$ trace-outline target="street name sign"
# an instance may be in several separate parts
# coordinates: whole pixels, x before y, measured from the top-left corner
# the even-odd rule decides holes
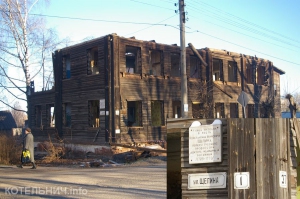
[[[218,172],[214,173],[204,173],[188,174],[188,189],[209,189],[222,188],[226,188],[226,172]]]

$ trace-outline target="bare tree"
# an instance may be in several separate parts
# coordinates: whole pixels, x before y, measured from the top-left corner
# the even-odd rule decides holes
[[[25,113],[21,111],[16,111],[21,109],[21,106],[19,102],[16,102],[13,107],[15,108],[11,109],[11,113],[17,125],[17,127],[24,127],[26,118],[26,114]]]
[[[211,81],[203,81],[199,79],[198,80],[190,81],[188,86],[189,90],[190,93],[194,93],[193,99],[199,103],[197,107],[193,108],[193,118],[212,118],[213,116],[214,105],[212,100],[213,84]]]
[[[289,106],[291,117],[292,118],[296,118],[296,115],[297,105],[295,101],[293,96],[291,94],[287,94],[285,98],[289,100]]]
[[[44,79],[51,77],[51,70],[49,70],[46,76],[46,68],[47,62],[51,56],[50,52],[58,45],[57,38],[53,30],[45,29],[45,22],[43,18],[35,14],[31,14],[34,10],[37,11],[39,0],[0,0],[0,11],[2,18],[0,21],[0,76],[5,77],[5,83],[2,82],[0,86],[4,89],[7,95],[11,99],[27,102],[27,109],[29,106],[29,99],[33,86],[33,78],[38,77],[41,73]],[[13,109],[26,112],[30,110],[20,110],[21,107],[13,107],[9,102],[4,99],[0,99],[1,102]],[[42,88],[46,88],[46,82],[43,82]]]

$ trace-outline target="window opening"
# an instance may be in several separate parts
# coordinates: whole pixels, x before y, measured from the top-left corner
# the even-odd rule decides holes
[[[139,68],[141,67],[141,57],[140,53],[141,51],[139,47],[127,46],[126,47],[126,51],[125,55],[126,59],[126,72],[129,73],[138,73],[140,72]]]
[[[127,104],[127,116],[128,120],[127,125],[129,127],[138,126],[142,126],[142,102],[140,101],[128,101]]]
[[[261,66],[257,68],[257,84],[260,85],[265,85],[266,76],[265,67],[263,66]]]
[[[237,82],[237,63],[233,61],[228,61],[228,82]]]
[[[180,58],[179,54],[173,53],[171,53],[171,76],[174,77],[180,77]]]
[[[248,84],[254,84],[254,70],[252,65],[248,64],[247,63],[246,74],[246,79]]]
[[[193,78],[199,78],[201,73],[200,68],[200,64],[198,58],[197,58],[194,56],[190,56],[190,77]]]
[[[164,73],[161,72],[163,71],[162,68],[162,63],[161,59],[162,61],[161,54],[162,54],[161,51],[155,50],[151,50],[150,53],[150,69],[149,74],[152,75],[156,76],[160,76]]]
[[[173,118],[181,118],[181,101],[174,101],[172,102],[173,112]]]
[[[88,122],[90,127],[96,128],[100,126],[99,115],[99,100],[92,100],[88,101]]]
[[[215,103],[215,118],[225,118],[224,105],[224,103]]]
[[[224,81],[223,72],[223,61],[220,59],[213,59],[213,81]]]
[[[152,126],[164,126],[164,110],[163,101],[151,101],[151,116]]]
[[[254,104],[248,104],[247,107],[247,117],[250,118],[254,118],[255,117],[254,114]]]
[[[230,118],[238,118],[239,117],[238,114],[238,103],[230,103]]]
[[[93,47],[95,48],[88,49],[87,53],[88,67],[88,75],[100,74],[99,73],[100,69],[99,71],[98,56],[98,49],[97,47]]]
[[[54,104],[48,104],[47,106],[46,104],[47,110],[47,115],[46,113],[47,117],[47,126],[50,127],[55,127],[55,113]]]
[[[192,112],[193,118],[204,118],[205,112],[205,110],[204,103],[200,103],[194,102],[192,104]]]
[[[68,79],[71,78],[71,68],[70,55],[67,55],[63,56],[63,77],[64,79]]]

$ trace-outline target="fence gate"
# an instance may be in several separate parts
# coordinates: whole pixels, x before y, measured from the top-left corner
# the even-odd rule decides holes
[[[275,118],[260,118],[232,119],[221,119],[222,124],[218,124],[210,125],[215,121],[214,119],[204,120],[198,120],[202,125],[198,127],[190,127],[196,119],[168,120],[167,127],[168,150],[167,181],[167,185],[168,198],[203,198],[260,199],[281,199],[296,198],[295,194],[291,190],[291,184],[293,184],[293,180],[291,176],[291,168],[294,168],[291,161],[291,152],[290,148],[293,144],[293,140],[290,135],[291,131],[290,126],[289,119]],[[178,151],[178,145],[180,145],[180,151]]]

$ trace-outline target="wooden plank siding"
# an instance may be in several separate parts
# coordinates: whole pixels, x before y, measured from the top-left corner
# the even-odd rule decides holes
[[[163,121],[174,117],[173,102],[179,103],[181,99],[181,78],[173,75],[179,75],[178,57],[171,57],[172,54],[180,55],[180,47],[176,45],[159,44],[154,41],[145,41],[132,38],[126,38],[111,34],[58,50],[53,53],[53,64],[55,80],[55,86],[50,97],[45,97],[44,102],[38,95],[49,95],[45,92],[37,92],[32,94],[31,98],[32,102],[30,119],[35,120],[34,106],[39,105],[45,106],[50,99],[54,99],[55,109],[55,130],[63,138],[74,143],[97,144],[108,144],[109,142],[124,143],[155,141],[164,141],[166,137],[166,123],[159,126],[154,126],[151,120],[151,100],[158,100],[163,102]],[[190,48],[186,48],[187,57],[188,99],[188,117],[193,117],[193,103],[202,104],[210,104],[204,117],[212,119],[215,115],[215,103],[224,103],[225,118],[230,117],[230,103],[237,103],[237,99],[242,90],[248,93],[250,98],[250,104],[255,105],[255,117],[261,117],[260,110],[263,103],[268,102],[273,108],[269,117],[280,117],[280,95],[273,93],[274,84],[279,89],[280,85],[279,76],[285,72],[273,67],[272,63],[267,60],[216,49],[206,48],[197,50],[208,65],[204,66]],[[256,65],[259,71],[263,65],[271,74],[267,85],[247,84],[244,79],[247,65]],[[100,110],[102,114],[99,118],[101,127],[90,127],[88,120],[89,115],[88,100],[105,100],[105,107]],[[128,101],[141,101],[142,105],[141,126],[131,127],[127,124],[128,117],[127,108]],[[213,59],[223,59],[223,67],[224,81],[213,81]],[[91,74],[88,61],[92,58],[88,51],[97,49],[97,59],[100,74]],[[70,104],[71,110],[71,127],[64,126],[63,119],[64,110],[62,106],[66,103]],[[136,53],[134,63],[135,71],[130,71],[129,65],[126,72],[126,50]],[[155,59],[160,58],[158,64],[160,74],[152,74],[151,51],[155,51]],[[229,81],[233,74],[229,74],[228,62],[236,62],[237,71],[236,82]],[[65,77],[66,72],[63,59],[68,56],[70,60],[70,78]],[[191,77],[191,64],[197,68],[198,78]],[[237,105],[238,116],[242,117],[242,105]],[[94,143],[95,134],[99,131],[97,138]],[[30,125],[33,126],[35,122],[33,120]]]
[[[281,199],[295,198],[295,175],[294,171],[296,166],[292,166],[290,162],[291,154],[294,149],[290,150],[293,143],[290,138],[290,127],[289,119],[269,118],[249,118],[245,119],[233,118],[222,119],[222,162],[216,163],[189,164],[189,127],[193,121],[199,121],[203,125],[212,123],[214,119],[201,120],[189,119],[173,119],[168,120],[167,130],[168,144],[168,149],[172,158],[167,162],[167,169],[168,167],[167,176],[168,198],[174,198],[174,196],[185,198],[229,198],[234,199],[259,198],[283,198]],[[205,173],[213,173],[216,172],[227,172],[227,180],[226,188],[218,189],[188,189],[188,174]],[[249,189],[234,189],[234,172],[249,172],[250,176],[250,184]],[[279,171],[287,171],[287,188],[280,187],[280,181]],[[181,178],[178,177],[179,167],[175,161],[179,161],[179,156],[181,164],[180,169]],[[181,190],[178,189],[177,183],[181,183]],[[180,154],[178,147],[180,139]]]

